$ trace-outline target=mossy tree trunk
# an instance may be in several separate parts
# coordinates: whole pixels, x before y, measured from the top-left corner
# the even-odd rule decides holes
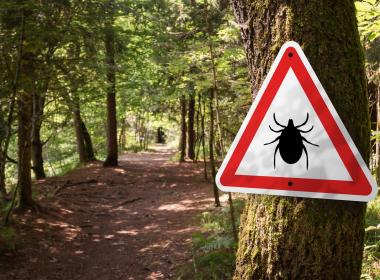
[[[241,28],[251,76],[253,97],[255,96],[282,44],[291,39],[300,44],[362,155],[366,159],[370,158],[368,102],[364,72],[363,56],[358,34],[353,1],[344,0],[340,1],[329,0],[315,1],[292,1],[274,0],[270,1],[248,0],[233,0],[234,11]],[[360,279],[363,248],[365,203],[314,199],[293,198],[258,195],[249,196],[242,219],[235,275],[235,279]]]

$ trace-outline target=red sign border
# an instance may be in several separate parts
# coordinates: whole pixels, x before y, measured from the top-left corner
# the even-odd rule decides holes
[[[258,103],[220,177],[220,183],[225,190],[231,187],[274,190],[298,192],[304,192],[334,194],[341,194],[365,196],[369,196],[373,191],[371,184],[364,173],[362,168],[330,111],[328,106],[323,98],[304,63],[295,47],[289,46],[285,50]],[[248,148],[286,75],[291,67],[327,133],[352,179],[352,181],[331,180],[321,179],[295,178],[260,176],[238,175],[236,172]]]

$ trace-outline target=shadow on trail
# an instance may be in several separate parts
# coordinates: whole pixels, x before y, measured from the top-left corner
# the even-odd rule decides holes
[[[169,161],[174,152],[161,147],[158,151],[138,154],[125,154],[120,157],[120,166],[115,168],[102,168],[100,163],[93,163],[87,167],[72,171],[67,176],[50,178],[39,182],[35,186],[41,197],[41,203],[58,210],[48,215],[40,216],[28,214],[16,218],[22,222],[16,227],[24,241],[15,252],[8,252],[0,258],[1,270],[0,279],[166,279],[173,278],[176,268],[191,259],[191,235],[198,229],[193,221],[196,215],[213,205],[212,187],[203,180],[202,164],[180,164]]]

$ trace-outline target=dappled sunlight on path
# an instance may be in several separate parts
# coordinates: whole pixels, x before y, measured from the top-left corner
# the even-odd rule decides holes
[[[157,151],[137,154],[125,154],[120,157],[120,166],[116,168],[102,168],[98,162],[74,171],[63,177],[49,178],[37,184],[43,204],[53,208],[52,213],[38,217],[31,214],[21,217],[22,224],[17,227],[24,236],[27,243],[20,249],[3,257],[12,259],[15,265],[8,262],[1,268],[7,272],[0,275],[0,279],[158,279],[173,279],[177,267],[191,259],[191,235],[198,229],[195,220],[196,215],[212,206],[212,186],[203,180],[202,165],[189,163],[180,164],[169,161],[174,152],[160,146]]]

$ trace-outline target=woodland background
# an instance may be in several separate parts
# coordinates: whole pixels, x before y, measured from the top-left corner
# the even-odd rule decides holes
[[[0,5],[0,201],[2,223],[0,234],[0,247],[10,251],[17,239],[11,224],[18,221],[11,218],[14,209],[43,210],[34,197],[31,179],[59,176],[95,160],[104,161],[104,166],[116,166],[119,153],[127,151],[139,152],[149,150],[151,145],[158,142],[179,150],[173,161],[204,162],[204,178],[212,182],[218,166],[239,128],[252,100],[246,57],[240,35],[241,24],[237,23],[227,0],[146,0],[132,1],[110,0],[59,0],[42,1],[20,0],[1,0]],[[239,217],[246,198],[240,197],[233,203],[230,195],[229,203],[216,211],[204,212],[199,219],[203,231],[193,236],[193,263],[179,270],[179,275],[204,279],[229,279],[233,274]],[[380,180],[380,1],[368,0],[356,2],[358,25],[366,61],[366,70],[371,118],[371,149],[370,167],[374,176]],[[380,199],[368,204],[366,219],[366,239],[362,272],[362,279],[380,279]],[[220,206],[218,193],[214,184],[215,205]]]

